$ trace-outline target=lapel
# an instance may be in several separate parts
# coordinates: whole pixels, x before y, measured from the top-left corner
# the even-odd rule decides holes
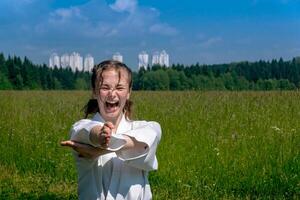
[[[100,122],[105,123],[105,121],[102,117],[98,111],[94,116],[93,115],[92,121],[96,121]]]
[[[124,113],[123,115],[122,113],[122,117],[117,129],[116,134],[121,134],[130,130],[131,130],[131,121],[126,120]],[[98,111],[91,120],[100,122],[105,123],[105,121],[102,117]]]
[[[131,130],[131,122],[127,120],[126,119],[124,114],[122,114],[122,118],[119,124],[117,129],[116,134],[121,134],[130,130]]]

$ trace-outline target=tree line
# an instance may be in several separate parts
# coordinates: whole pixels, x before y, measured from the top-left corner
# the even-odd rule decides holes
[[[137,72],[133,72],[133,89],[136,90],[229,90],[233,91],[240,90],[292,90],[300,88],[300,58],[298,57],[288,61],[284,61],[281,57],[279,60],[274,59],[270,61],[265,61],[261,60],[256,62],[239,62],[226,64],[202,65],[198,64],[187,66],[180,64],[174,64],[169,67],[156,65],[146,69],[142,68]],[[70,68],[64,69],[55,67],[54,69],[50,68],[46,65],[38,65],[34,64],[27,58],[22,59],[16,56],[6,58],[0,52],[0,89],[15,89],[19,90],[28,89],[59,90],[90,89],[90,78],[91,74],[87,72],[77,71],[73,72]]]
[[[290,61],[284,61],[281,57],[279,60],[265,61],[261,60],[257,62],[241,62],[226,64],[203,65],[197,64],[189,66],[185,66],[181,64],[174,64],[170,67],[154,66],[150,69],[145,70],[143,69],[134,74],[134,82],[133,89],[138,90],[292,90],[300,88],[300,58],[298,57],[293,59]]]
[[[39,65],[34,64],[26,57],[22,59],[16,56],[10,56],[6,59],[2,53],[0,53],[0,89],[2,90],[6,89],[25,90],[63,90],[84,89],[88,89],[90,84],[90,74],[87,72],[78,72],[80,71],[72,72],[71,68],[64,69],[55,67],[54,69],[50,68],[45,64]]]

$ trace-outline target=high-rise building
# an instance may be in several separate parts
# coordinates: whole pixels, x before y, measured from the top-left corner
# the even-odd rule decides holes
[[[60,58],[56,53],[51,54],[50,58],[49,59],[49,66],[50,68],[54,68],[54,66],[60,67],[66,69],[64,68],[70,67],[72,71],[74,71],[75,73],[76,70],[81,71],[91,71],[94,65],[94,59],[89,53],[85,58],[83,63],[83,58],[81,57],[79,53],[73,52],[73,53],[69,55],[67,53],[63,54]]]
[[[160,53],[158,52],[157,51],[153,53],[152,58],[152,66],[155,65],[157,65],[169,67],[169,56],[165,50],[161,51]]]
[[[159,65],[160,63],[160,56],[159,51],[158,53],[157,51],[153,53],[152,58],[152,66],[155,65]]]
[[[78,71],[82,71],[83,69],[83,59],[80,55],[79,53],[73,52],[70,56],[70,66],[72,70],[72,71],[76,71],[76,68]]]
[[[70,67],[70,58],[68,54],[67,53],[63,54],[60,58],[60,63],[61,65],[60,66],[65,69],[65,68]]]
[[[123,56],[118,52],[116,52],[112,57],[112,59],[120,62],[123,62]]]
[[[92,72],[91,71],[94,65],[94,58],[89,54],[85,56],[84,63],[84,71]]]
[[[60,67],[60,59],[58,55],[56,54],[58,53],[55,53],[51,54],[51,55],[49,59],[49,66],[50,68],[54,68],[56,65],[56,67]]]
[[[164,49],[160,54],[159,58],[159,62],[161,66],[164,66],[169,67],[169,56]]]
[[[142,68],[143,67],[145,69],[147,69],[149,62],[149,55],[144,51],[142,51],[138,56],[138,69]]]

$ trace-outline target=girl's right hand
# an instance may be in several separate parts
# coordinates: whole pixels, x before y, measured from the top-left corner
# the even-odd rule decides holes
[[[100,132],[98,134],[98,140],[101,148],[106,149],[108,146],[111,136],[113,132],[114,126],[111,122],[105,122],[101,129],[100,128]]]

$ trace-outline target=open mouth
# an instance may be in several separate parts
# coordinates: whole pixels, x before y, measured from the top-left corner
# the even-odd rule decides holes
[[[107,101],[106,100],[105,105],[108,111],[115,111],[119,106],[119,101],[111,102]]]

